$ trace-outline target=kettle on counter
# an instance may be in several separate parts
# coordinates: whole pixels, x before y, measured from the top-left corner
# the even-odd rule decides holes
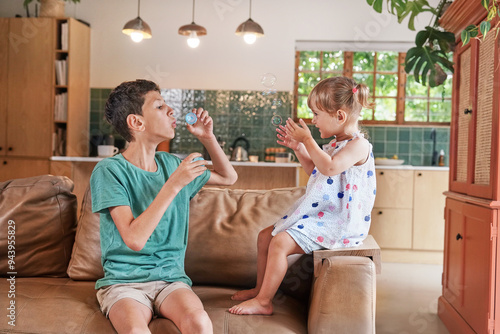
[[[230,149],[231,153],[232,151],[230,160],[233,161],[248,161],[248,154],[249,146],[250,146],[249,142],[245,137],[241,136],[241,137],[236,138],[232,145],[231,145]],[[238,141],[242,141],[245,143],[245,147],[240,146],[236,146],[237,142],[240,142]]]

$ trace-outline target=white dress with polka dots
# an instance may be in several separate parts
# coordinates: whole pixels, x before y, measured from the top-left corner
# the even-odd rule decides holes
[[[290,234],[300,247],[307,253],[320,249],[332,249],[344,247],[351,247],[360,245],[367,235],[370,227],[371,219],[371,213],[374,203],[376,191],[375,168],[371,143],[368,161],[359,166],[353,166],[340,174],[332,176],[326,176],[321,174],[316,167],[312,172],[307,185],[306,192],[280,220],[274,224],[273,236],[280,232],[285,231]],[[340,152],[351,139],[340,142],[334,140],[323,146],[323,150],[332,157]],[[354,134],[354,138],[364,136],[361,134]]]

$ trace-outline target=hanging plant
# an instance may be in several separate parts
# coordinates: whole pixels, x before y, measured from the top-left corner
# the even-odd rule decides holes
[[[495,30],[495,38],[497,38],[500,30],[500,20],[492,29],[491,22],[497,15],[500,17],[500,6],[498,0],[492,0],[490,5],[490,0],[481,0],[482,5],[488,12],[487,18],[478,25],[470,25],[463,30],[461,34],[461,39],[464,46],[469,43],[472,38],[477,38],[481,33],[483,41],[487,35],[491,30]]]
[[[415,40],[416,46],[407,51],[406,57],[404,62],[405,70],[408,74],[413,73],[415,81],[425,86],[435,87],[443,84],[447,77],[446,71],[453,73],[453,64],[449,59],[455,44],[454,34],[445,31],[438,26],[439,19],[447,2],[446,0],[441,0],[436,8],[431,7],[427,0],[386,0],[389,13],[397,16],[399,24],[406,18],[409,17],[408,28],[415,31],[414,23],[416,16],[424,12],[431,12],[435,18],[434,24],[417,33]],[[367,0],[367,3],[380,13],[381,13],[384,0]]]
[[[455,44],[455,38],[453,33],[442,31],[434,27],[427,26],[423,31],[418,32],[415,40],[416,46],[407,51],[405,62],[405,71],[410,74],[412,71],[416,82],[420,83],[425,86],[429,84],[432,88],[443,84],[447,77],[446,71],[453,73],[453,62],[449,61],[450,54]]]

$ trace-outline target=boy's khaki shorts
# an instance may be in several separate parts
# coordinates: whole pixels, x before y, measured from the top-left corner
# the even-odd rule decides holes
[[[98,301],[100,305],[102,313],[107,317],[109,316],[109,312],[113,305],[118,301],[125,298],[130,298],[135,300],[148,307],[153,313],[153,315],[158,315],[161,304],[169,294],[178,289],[182,288],[192,290],[190,286],[183,282],[179,282],[151,281],[153,282],[132,283],[116,284],[100,288],[96,293]]]

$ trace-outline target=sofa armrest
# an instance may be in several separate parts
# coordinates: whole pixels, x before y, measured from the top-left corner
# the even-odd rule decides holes
[[[320,273],[313,283],[308,320],[308,334],[327,333],[375,333],[376,278],[375,265],[369,258],[358,256],[332,256],[324,259]]]

